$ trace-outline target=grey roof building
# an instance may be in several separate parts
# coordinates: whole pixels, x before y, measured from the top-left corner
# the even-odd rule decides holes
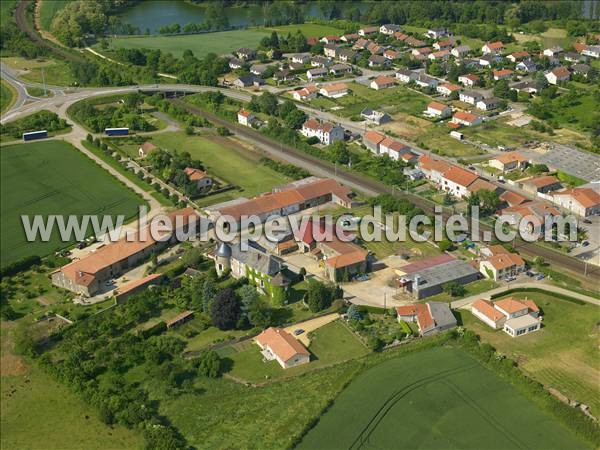
[[[457,282],[461,284],[466,284],[479,279],[480,275],[479,271],[465,261],[456,259],[451,260],[417,270],[402,277],[402,281],[405,286],[406,291],[410,293],[417,299],[422,299],[442,292],[445,284],[451,282]]]

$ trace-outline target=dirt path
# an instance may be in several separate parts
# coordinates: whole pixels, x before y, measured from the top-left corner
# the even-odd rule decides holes
[[[336,320],[340,317],[338,313],[334,313],[327,315],[308,320],[304,322],[294,324],[294,325],[285,328],[285,331],[293,335],[294,330],[303,329],[305,332],[296,337],[296,339],[303,343],[307,348],[310,344],[310,340],[308,336],[309,332],[313,331],[327,324]]]
[[[43,29],[41,22],[41,10],[42,4],[44,0],[37,0],[36,2],[34,16],[35,26],[37,30],[43,38],[48,40],[58,45],[62,46],[61,42],[49,32]]]

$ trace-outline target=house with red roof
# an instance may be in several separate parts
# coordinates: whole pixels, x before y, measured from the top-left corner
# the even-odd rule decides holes
[[[480,80],[480,76],[473,74],[466,74],[458,77],[458,82],[464,85],[465,86],[472,87],[476,85]]]
[[[372,89],[379,90],[389,88],[394,86],[395,84],[395,78],[393,77],[388,76],[384,75],[380,75],[373,80],[371,81],[370,86]]]
[[[437,86],[436,89],[437,92],[445,96],[449,96],[454,92],[459,92],[461,89],[461,87],[455,84],[451,83],[444,83],[442,84]]]
[[[570,81],[571,72],[564,66],[560,66],[553,69],[549,72],[545,74],[545,76],[549,84],[556,85],[562,82]]]
[[[276,360],[284,370],[285,369],[308,363],[310,362],[310,353],[303,344],[290,334],[281,328],[269,327],[257,336],[255,339],[256,344],[261,348],[261,353],[266,361]]]
[[[424,114],[430,117],[439,118],[444,118],[448,117],[452,115],[452,111],[451,107],[439,102],[433,101],[428,104],[427,109]]]
[[[396,307],[397,317],[397,321],[416,322],[421,336],[430,336],[449,329],[453,328],[458,324],[448,304],[439,302],[429,302]]]
[[[251,126],[252,123],[255,117],[251,112],[243,108],[238,111],[237,115],[238,123],[239,123],[245,126]]]
[[[501,81],[499,80],[509,79],[513,76],[514,72],[512,70],[508,69],[500,69],[492,71],[494,81]]]
[[[380,144],[386,137],[382,134],[378,132],[370,130],[364,133],[362,141],[365,146],[373,153],[377,155],[380,154]]]
[[[522,300],[510,297],[493,302],[488,300],[480,299],[476,300],[471,306],[471,313],[493,329],[501,329],[511,337],[515,337],[537,331],[541,328],[540,310],[533,301],[528,299]]]
[[[510,171],[524,168],[528,163],[528,159],[518,152],[508,152],[497,156],[489,160],[488,163],[489,166],[497,169],[504,173]]]
[[[328,122],[322,122],[314,118],[309,118],[303,125],[300,133],[307,137],[317,137],[322,144],[329,145],[337,141],[344,141],[344,129],[338,125]]]
[[[491,54],[496,55],[502,52],[504,48],[503,42],[497,41],[496,42],[488,43],[484,44],[481,49],[483,54]]]
[[[480,261],[479,268],[480,272],[485,276],[495,281],[499,281],[508,277],[513,277],[525,271],[526,267],[526,263],[518,254],[505,251],[503,252],[495,253],[484,260]]]
[[[140,158],[145,158],[150,153],[157,148],[153,143],[146,141],[145,143],[140,146],[138,150],[138,154]]]
[[[595,215],[600,215],[600,193],[597,189],[582,187],[567,189],[553,194],[553,203],[582,217],[587,217]]]
[[[453,114],[452,122],[460,125],[469,126],[474,126],[482,123],[482,118],[474,114],[464,111],[458,111]]]
[[[210,177],[207,173],[202,170],[196,168],[188,167],[184,169],[184,171],[189,181],[196,184],[197,189],[203,189],[212,185],[214,180]]]
[[[315,85],[307,85],[301,89],[295,90],[292,94],[294,99],[300,101],[306,101],[317,97],[318,89]]]

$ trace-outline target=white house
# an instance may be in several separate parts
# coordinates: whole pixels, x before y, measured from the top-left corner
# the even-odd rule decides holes
[[[138,154],[140,158],[145,158],[151,152],[155,149],[156,149],[156,146],[150,142],[147,141],[138,148]]]
[[[335,84],[323,85],[319,91],[320,94],[326,97],[331,98],[339,98],[348,94],[348,86],[344,83],[333,83]]]
[[[292,95],[294,99],[300,101],[304,101],[312,99],[317,97],[318,88],[314,85],[308,85],[303,88],[294,91]]]
[[[462,198],[467,197],[470,193],[468,187],[479,178],[476,174],[455,165],[451,165],[443,174],[440,186],[445,191],[458,198]]]
[[[428,104],[427,109],[424,113],[428,116],[433,117],[445,118],[451,116],[453,110],[448,106],[444,104],[437,102],[433,101]]]
[[[341,127],[330,122],[322,122],[313,118],[309,118],[303,125],[300,133],[307,137],[317,137],[322,144],[329,145],[336,141],[344,141],[344,129]]]
[[[482,121],[481,117],[471,113],[462,111],[458,111],[454,113],[452,121],[454,123],[466,126],[472,126],[480,124]]]
[[[422,73],[421,72],[415,80],[415,83],[419,86],[424,88],[428,88],[435,89],[439,83],[438,80],[425,74]]]
[[[499,170],[504,173],[510,171],[523,168],[528,162],[527,158],[517,152],[508,152],[497,156],[489,160],[488,163],[489,166]]]
[[[276,360],[284,370],[285,369],[310,362],[310,352],[298,340],[281,328],[270,327],[258,335],[255,340],[261,349],[261,353],[266,360]]]
[[[297,53],[292,55],[291,60],[294,63],[302,64],[306,64],[310,61],[311,57],[311,53]]]
[[[480,79],[481,78],[477,75],[473,74],[466,74],[458,77],[458,82],[464,85],[464,86],[471,87],[478,83]]]
[[[570,73],[567,68],[563,66],[559,66],[548,72],[545,76],[549,84],[556,85],[561,82],[567,82],[570,78]]]
[[[483,54],[493,54],[497,55],[497,54],[501,53],[504,48],[504,46],[502,42],[498,41],[490,43],[487,43],[483,45],[481,50]]]
[[[459,100],[466,103],[474,105],[480,100],[484,97],[480,94],[480,93],[472,91],[464,91],[459,93]]]
[[[414,71],[412,71],[408,69],[401,69],[397,71],[395,75],[398,80],[403,83],[408,83],[417,79],[418,77],[418,73]]]
[[[378,90],[384,89],[395,86],[395,79],[391,77],[383,75],[381,75],[372,80],[369,86],[373,89]]]
[[[495,109],[500,105],[501,99],[495,97],[491,97],[489,98],[485,98],[480,100],[475,104],[476,108],[483,111],[487,111]]]
[[[501,69],[497,70],[492,70],[493,78],[496,81],[507,79],[509,79],[513,76],[514,72],[512,70],[508,69]]]
[[[366,27],[358,30],[358,34],[363,37],[372,34],[374,34],[380,31],[378,27]]]
[[[455,84],[449,83],[443,83],[445,84],[438,85],[436,89],[437,92],[445,96],[449,96],[454,92],[459,92],[461,89],[461,87]]]
[[[432,39],[436,40],[446,36],[451,36],[452,33],[446,28],[432,28],[427,30],[426,36]]]
[[[461,58],[467,55],[471,50],[469,46],[467,45],[459,45],[451,50],[451,54],[455,57],[457,58]]]
[[[557,46],[553,47],[544,49],[543,54],[545,56],[555,58],[557,57],[564,52],[563,48],[559,47],[560,46]]]
[[[379,29],[380,34],[392,35],[395,33],[400,31],[400,26],[395,24],[383,24]]]
[[[316,69],[311,69],[307,71],[306,75],[309,80],[326,77],[329,73],[327,69],[323,68],[314,68]]]
[[[600,58],[600,45],[590,45],[586,47],[581,51],[582,55],[597,59]]]
[[[202,189],[211,186],[213,182],[212,178],[205,172],[197,168],[187,167],[184,171],[189,181],[195,183],[198,189]]]
[[[239,123],[245,126],[251,126],[254,116],[251,112],[243,108],[238,111],[237,115],[238,123]]]
[[[553,200],[556,205],[568,210],[582,217],[586,217],[596,215],[600,215],[600,194],[597,190],[590,188],[579,187],[577,188],[569,189],[559,192],[553,194]]]
[[[537,71],[537,65],[533,60],[529,59],[524,59],[526,60],[521,61],[516,64],[516,70],[529,73]]]
[[[541,325],[541,320],[539,316],[539,309],[533,301],[527,299],[523,300],[519,300],[512,298],[508,298],[493,302],[481,299],[475,301],[471,306],[471,310],[472,314],[494,329],[501,329],[512,337],[514,337],[539,330]]]
[[[518,255],[514,253],[507,252],[502,254],[496,254],[484,260],[480,261],[480,272],[485,276],[495,281],[499,281],[508,277],[516,276],[525,271],[526,267],[525,261]]]
[[[340,47],[334,44],[326,44],[323,49],[323,51],[324,55],[328,57],[335,58],[338,50],[340,49]]]
[[[518,52],[514,52],[508,55],[506,58],[510,61],[514,63],[518,62],[518,61],[530,58],[530,56],[529,52],[525,51],[522,51]]]

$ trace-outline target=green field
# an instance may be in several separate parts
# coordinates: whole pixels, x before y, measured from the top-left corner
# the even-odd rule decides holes
[[[572,434],[523,397],[507,383],[486,369],[461,350],[448,348],[437,348],[394,359],[376,366],[360,375],[338,396],[333,405],[303,439],[298,448],[302,449],[397,448],[426,449],[510,449],[514,448],[565,449],[586,448]]]
[[[239,30],[200,34],[173,36],[126,36],[113,38],[109,40],[111,48],[146,48],[155,50],[158,49],[166,53],[170,53],[179,58],[185,50],[191,50],[196,57],[201,58],[209,53],[224,54],[230,53],[235,50],[241,47],[256,48],[262,38],[271,34],[264,30],[253,29],[249,30]],[[98,47],[97,51],[102,51]]]
[[[514,339],[500,330],[493,330],[473,316],[468,312],[462,312],[464,325],[480,335],[483,341],[488,342],[507,356],[518,361],[523,370],[533,378],[547,386],[556,388],[568,397],[575,399],[590,406],[594,415],[600,414],[600,395],[598,389],[598,380],[600,380],[600,351],[598,347],[599,331],[597,323],[600,318],[600,308],[590,304],[580,305],[553,297],[549,294],[529,292],[511,295],[517,298],[531,298],[543,310],[543,327],[539,332],[533,333]]]
[[[6,24],[12,20],[12,15],[11,13],[15,6],[18,0],[2,0],[0,3],[0,25],[4,26]]]
[[[213,137],[189,136],[182,132],[156,134],[152,141],[155,145],[170,151],[188,151],[193,158],[202,161],[207,171],[223,181],[237,185],[244,189],[242,193],[235,191],[227,193],[223,201],[231,196],[235,197],[244,196],[248,197],[257,195],[271,190],[273,186],[289,181],[286,177],[258,163],[259,156],[248,150],[240,149],[238,144],[227,139]]]
[[[311,363],[283,370],[275,360],[264,362],[258,346],[254,344],[243,350],[229,355],[234,365],[229,375],[251,382],[258,383],[267,379],[297,376],[320,367],[326,366],[362,356],[370,351],[359,341],[357,337],[338,321],[334,321],[314,331],[311,336],[311,342],[309,349],[311,356]]]
[[[116,215],[121,214],[129,218],[136,214],[138,205],[142,204],[142,200],[69,144],[58,140],[5,146],[0,149],[2,202],[1,211],[2,236],[1,240],[2,250],[1,263],[4,265],[26,256],[35,255],[43,256],[67,245],[60,240],[58,231],[54,232],[48,242],[43,242],[39,239],[34,242],[27,242],[21,221],[21,215],[31,215],[38,214],[44,217],[51,214],[80,216],[86,214]]]
[[[41,57],[37,59],[26,59],[19,57],[6,57],[1,59],[2,63],[6,64],[11,68],[25,72],[19,78],[29,82],[42,83],[45,81],[48,85],[65,86],[72,86],[76,81],[71,74],[69,66],[65,61],[49,58]]]
[[[49,31],[51,26],[52,20],[55,14],[62,9],[69,3],[73,0],[42,0],[40,8],[40,21],[43,29]]]
[[[0,112],[3,113],[14,103],[16,95],[14,89],[6,82],[3,79],[0,84]]]
[[[294,34],[298,31],[300,31],[307,37],[320,37],[332,35],[338,36],[343,34],[343,30],[332,26],[309,23],[302,24],[297,24],[276,26],[267,28],[268,31],[275,31],[281,35]]]
[[[109,427],[99,420],[97,411],[92,407],[87,405],[66,387],[54,380],[35,365],[29,365],[11,354],[9,350],[10,344],[8,323],[2,322],[2,366],[1,389],[2,398],[1,419],[1,449],[6,450],[33,450],[44,449],[48,450],[103,449],[132,449],[141,447],[142,441],[140,436],[120,426]]]

